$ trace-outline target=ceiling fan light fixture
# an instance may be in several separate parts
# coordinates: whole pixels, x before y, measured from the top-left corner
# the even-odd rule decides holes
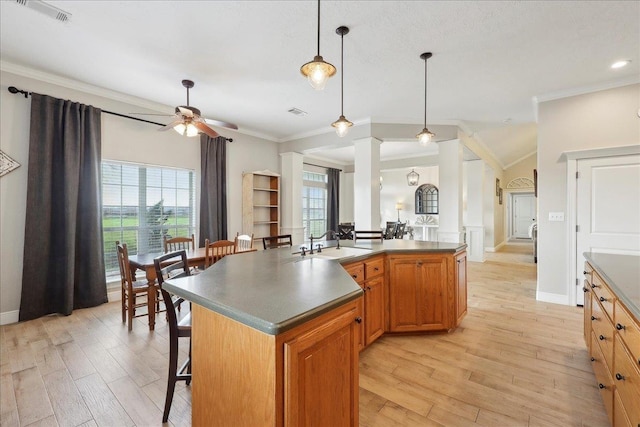
[[[418,134],[416,136],[420,144],[421,145],[426,147],[431,141],[435,134],[428,130],[427,125],[427,61],[432,55],[431,51],[420,54],[420,58],[424,60],[425,64],[425,70],[424,74],[425,78],[424,93],[424,127],[422,131]],[[411,185],[417,185],[417,180],[415,184],[408,184]]]
[[[174,129],[175,131],[182,136],[193,137],[198,136],[199,132],[198,128],[191,123],[180,123],[176,125],[175,124]]]
[[[325,61],[320,54],[320,0],[318,0],[317,5],[317,53],[313,60],[304,64],[300,69],[301,73],[305,76],[312,87],[317,90],[323,90],[329,78],[336,73],[336,68],[331,64]]]

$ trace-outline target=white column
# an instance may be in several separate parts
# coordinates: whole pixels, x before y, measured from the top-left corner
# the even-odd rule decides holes
[[[280,153],[281,171],[281,183],[280,187],[281,195],[281,234],[291,234],[293,244],[301,244],[304,239],[304,232],[302,218],[303,165],[303,154],[292,152]]]
[[[464,163],[466,170],[466,220],[465,225],[468,261],[484,262],[484,211],[485,163],[481,160],[475,160]]]
[[[494,205],[496,198],[496,187],[495,183],[496,177],[495,171],[488,165],[486,165],[485,170],[484,201],[483,199],[484,210],[484,217],[483,224],[484,222],[485,251],[495,252],[494,223]]]
[[[462,233],[462,173],[463,151],[460,141],[458,139],[439,143],[439,220],[438,241],[445,242],[458,243],[464,240]]]
[[[380,154],[380,145],[382,141],[373,137],[359,139],[354,141],[355,152],[354,175],[354,221],[356,230],[376,230],[380,229]]]

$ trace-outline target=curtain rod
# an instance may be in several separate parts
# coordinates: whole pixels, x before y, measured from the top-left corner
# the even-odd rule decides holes
[[[322,165],[315,164],[306,162],[303,162],[303,164],[313,166],[324,168],[326,168],[328,169],[329,167]],[[342,172],[342,169],[336,169],[340,172]],[[332,167],[331,169],[333,169]]]
[[[106,110],[101,110],[102,112],[108,114],[125,118],[138,121],[156,125],[161,126],[165,126],[164,124],[148,120],[126,115]],[[23,90],[19,89],[13,86],[8,87],[8,91],[13,94],[19,94],[17,93],[23,94],[26,99],[33,93]],[[232,138],[222,137],[229,142],[233,142]]]

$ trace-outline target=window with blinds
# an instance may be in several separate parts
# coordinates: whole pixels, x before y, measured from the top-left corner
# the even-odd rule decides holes
[[[129,254],[138,254],[163,252],[163,237],[189,236],[195,232],[195,172],[192,170],[169,168],[157,166],[109,161],[102,161],[102,223],[104,239],[104,252],[107,278],[119,275],[115,242],[119,241],[127,244]]]
[[[327,174],[305,171],[303,171],[303,187],[302,212],[304,231],[304,239],[308,240],[310,235],[319,236],[326,232],[327,228]]]

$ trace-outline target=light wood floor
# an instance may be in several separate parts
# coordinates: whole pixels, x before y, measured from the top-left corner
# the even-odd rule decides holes
[[[608,422],[582,338],[582,309],[538,302],[535,298],[536,266],[514,256],[528,253],[521,246],[507,245],[501,253],[492,254],[486,263],[469,263],[469,311],[460,328],[448,335],[383,337],[360,354],[360,426],[607,426]],[[28,322],[0,327],[0,426],[160,426],[166,385],[168,331],[161,318],[154,334],[147,331],[143,318],[137,320],[132,333],[120,322],[119,301],[95,308],[76,311],[69,317],[52,316]],[[169,425],[190,426],[190,388],[178,383]]]

